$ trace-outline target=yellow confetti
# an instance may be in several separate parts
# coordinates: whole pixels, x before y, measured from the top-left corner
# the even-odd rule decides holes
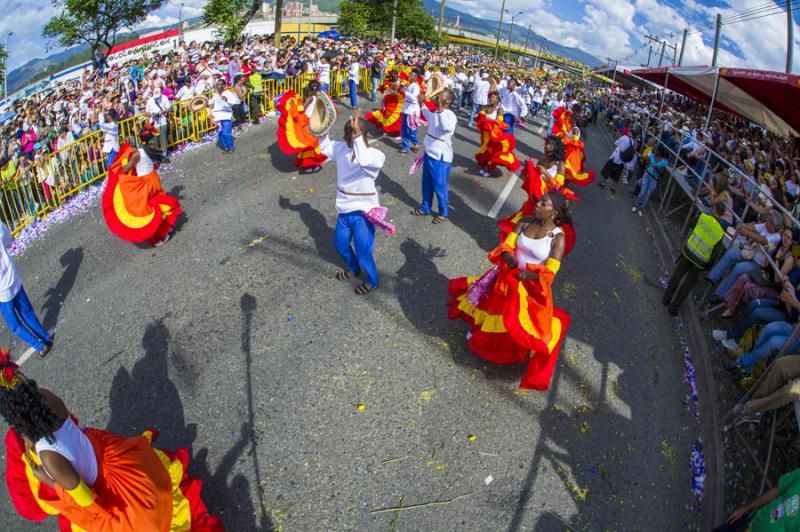
[[[307,193],[311,193],[315,192],[315,189],[314,188],[310,188],[306,190]]]
[[[589,429],[589,423],[586,421],[584,421],[580,428],[580,432],[583,433],[587,432]]]
[[[364,404],[363,403],[359,403],[357,406],[357,409],[360,411],[365,411],[366,408]]]
[[[470,441],[474,441],[476,440],[476,436],[474,435],[468,435],[468,440]]]
[[[247,245],[243,246],[240,247],[241,250],[254,247],[259,244],[265,240],[270,236],[268,235],[264,235],[253,240],[249,243]]]
[[[420,395],[420,399],[424,400],[425,401],[430,401],[435,394],[435,390],[423,390]]]

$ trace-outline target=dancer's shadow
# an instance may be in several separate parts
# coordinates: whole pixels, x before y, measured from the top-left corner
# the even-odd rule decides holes
[[[318,255],[322,258],[338,267],[341,261],[335,250],[333,243],[334,239],[334,230],[329,227],[325,218],[321,213],[306,202],[302,202],[297,204],[292,204],[290,199],[280,195],[279,200],[279,206],[283,209],[296,212],[300,215],[301,221],[305,224],[308,229],[308,234],[313,240]]]
[[[480,248],[488,252],[492,250],[497,244],[497,239],[498,229],[495,221],[484,214],[476,211],[463,200],[460,194],[451,188],[449,195],[449,221],[471,237]]]
[[[43,319],[43,324],[46,330],[50,330],[56,326],[62,305],[73,287],[80,267],[84,257],[83,247],[68,249],[60,258],[61,265],[65,268],[60,279],[58,281],[55,286],[48,289],[45,295],[46,299],[40,310],[45,312]]]
[[[411,196],[401,184],[393,179],[383,172],[382,171],[376,183],[382,195],[384,194],[388,194],[403,204],[409,209],[419,207],[421,198],[415,198]],[[420,187],[419,183],[419,173],[417,181],[417,187]]]
[[[130,436],[141,434],[146,428],[157,428],[161,434],[158,441],[159,446],[170,449],[174,449],[191,446],[196,436],[196,425],[186,425],[183,406],[177,387],[169,378],[168,369],[168,357],[170,349],[170,333],[164,322],[165,316],[147,325],[142,340],[142,346],[145,352],[144,357],[135,363],[130,374],[123,366],[119,369],[113,380],[110,393],[111,414],[107,429],[113,433]]]
[[[294,165],[294,156],[286,155],[280,148],[277,142],[273,142],[269,146],[267,150],[271,160],[271,164],[276,171],[283,173],[294,173],[298,170]]]
[[[182,203],[185,199],[182,194],[185,187],[182,185],[175,185],[167,194],[176,198]],[[187,221],[188,217],[185,209],[184,208],[181,214],[176,221],[173,229],[176,234],[180,231]]]
[[[447,277],[440,273],[433,259],[447,257],[447,251],[441,248],[432,246],[424,247],[412,238],[408,238],[399,245],[405,259],[404,264],[398,269],[395,292],[403,313],[416,329],[428,335],[437,337],[448,329],[445,308],[447,294],[446,289],[448,281]]]

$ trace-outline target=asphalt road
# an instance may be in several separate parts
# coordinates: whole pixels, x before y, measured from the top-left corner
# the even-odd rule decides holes
[[[52,229],[17,261],[26,289],[48,326],[57,326],[57,347],[46,360],[29,359],[24,372],[60,395],[82,423],[133,436],[151,425],[161,430],[160,446],[193,448],[192,474],[204,479],[203,497],[230,530],[477,530],[678,530],[684,527],[689,489],[690,416],[681,403],[686,392],[674,324],[660,304],[662,267],[643,221],[629,213],[630,201],[621,192],[614,200],[595,186],[577,191],[582,200],[573,210],[579,240],[555,282],[555,301],[573,316],[551,390],[545,393],[520,391],[516,386],[525,368],[493,366],[467,352],[464,323],[446,320],[446,281],[451,277],[484,272],[487,252],[497,241],[496,225],[486,215],[507,180],[478,177],[472,156],[477,146],[477,133],[461,124],[453,140],[457,155],[451,177],[451,220],[439,226],[407,214],[420,198],[419,175],[408,176],[412,155],[398,155],[395,140],[375,141],[388,157],[379,185],[398,232],[393,238],[379,232],[375,253],[383,286],[365,298],[353,295],[354,282],[339,282],[332,277],[340,263],[333,246],[335,169],[331,164],[314,176],[299,176],[276,146],[274,117],[236,138],[237,153],[223,156],[212,144],[174,157],[175,170],[162,176],[166,189],[178,194],[186,212],[175,237],[159,250],[127,244],[108,233],[99,207]],[[0,530],[52,530],[56,524],[32,525],[20,520],[3,491]],[[589,165],[599,171],[608,148],[599,130],[589,131]],[[542,143],[537,130],[518,132],[520,157],[538,157]],[[517,187],[500,216],[520,206],[525,194]]]

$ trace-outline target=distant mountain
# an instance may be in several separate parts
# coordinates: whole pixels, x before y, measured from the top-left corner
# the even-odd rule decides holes
[[[550,53],[571,59],[590,66],[595,66],[605,64],[602,60],[578,48],[567,47],[547,39],[531,30],[529,44],[530,49],[542,42]],[[449,7],[445,4],[445,22],[451,25],[456,16],[460,17],[460,27],[465,30],[496,36],[499,19],[492,20],[475,17],[467,13]],[[521,46],[525,44],[528,28],[514,23],[512,35],[512,42]],[[438,21],[441,3],[435,0],[424,0],[424,8]],[[503,42],[507,43],[509,25],[507,17],[504,21],[501,38],[501,47]]]
[[[83,45],[67,49],[61,52],[53,54],[43,58],[33,58],[23,65],[8,73],[8,92],[12,93],[25,86],[32,80],[41,74],[45,73],[50,74],[55,73],[65,68],[70,64],[78,64],[77,61],[73,63],[74,58],[85,52],[88,58],[89,45]]]

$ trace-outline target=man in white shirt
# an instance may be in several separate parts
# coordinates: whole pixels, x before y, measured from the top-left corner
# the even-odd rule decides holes
[[[321,56],[317,67],[319,75],[319,81],[321,86],[321,90],[327,93],[329,89],[331,68],[327,57]]]
[[[348,69],[348,82],[351,108],[354,109],[357,107],[357,90],[359,78],[360,66],[357,57],[352,57],[350,65]]]
[[[474,126],[474,119],[480,110],[488,104],[488,99],[490,84],[488,80],[482,75],[485,73],[482,69],[481,75],[477,77],[473,85],[472,102],[472,107],[469,122],[469,127]]]
[[[153,90],[153,94],[148,99],[145,106],[145,111],[151,119],[151,123],[159,130],[160,146],[164,160],[167,161],[167,145],[168,123],[168,115],[170,108],[170,102],[168,98],[162,94],[161,89],[157,87]]]
[[[420,112],[419,98],[421,91],[418,81],[419,71],[414,68],[409,74],[409,85],[405,87],[404,96],[404,100],[402,108],[401,123],[402,147],[400,153],[408,153],[409,148],[415,152],[419,150],[415,124]]]
[[[39,321],[24,289],[21,278],[9,253],[9,248],[13,241],[13,237],[5,224],[0,223],[0,312],[8,325],[10,332],[29,345],[38,352],[40,358],[45,357],[53,347],[53,342],[51,337]]]
[[[118,138],[118,125],[116,121],[116,109],[111,109],[100,114],[98,118],[98,124],[99,128],[104,134],[102,152],[106,154],[106,169],[108,170],[111,166],[120,148]]]
[[[437,111],[430,111],[424,104],[421,111],[428,122],[427,132],[423,142],[425,152],[423,161],[422,184],[422,199],[421,208],[416,208],[410,212],[416,216],[426,216],[431,214],[434,192],[438,201],[439,213],[431,222],[437,225],[448,220],[448,181],[453,159],[452,136],[455,132],[457,121],[455,113],[449,109],[455,97],[454,93],[449,89],[445,89],[436,97]]]
[[[329,158],[335,161],[337,172],[337,186],[336,207],[338,214],[334,242],[337,251],[345,262],[346,268],[336,273],[337,280],[345,280],[363,272],[367,280],[355,289],[355,294],[364,295],[380,286],[373,254],[375,226],[366,215],[380,206],[378,192],[375,186],[375,182],[385,162],[385,155],[378,149],[369,147],[365,132],[369,126],[367,122],[359,117],[359,109],[348,120],[344,129],[344,141],[331,141],[327,135],[320,139],[320,151]]]
[[[210,102],[212,104],[214,121],[220,123],[220,130],[218,134],[218,146],[222,149],[223,153],[232,153],[235,149],[232,133],[232,122],[233,114],[231,101],[236,97],[228,90],[226,90],[224,81],[221,79],[216,82],[216,91],[213,95]]]
[[[610,190],[613,194],[615,192],[616,184],[619,180],[625,165],[631,161],[623,157],[631,146],[635,144],[634,140],[629,133],[629,128],[624,127],[615,143],[615,148],[610,157],[602,168],[601,173],[602,178],[598,185],[603,188],[607,179],[611,179],[613,183]]]
[[[515,122],[527,115],[527,107],[522,97],[517,91],[517,81],[511,77],[506,86],[498,90],[500,97],[502,108],[505,112],[503,116],[504,121],[508,124],[510,131],[513,135]]]
[[[194,97],[194,90],[189,79],[186,79],[181,85],[179,89],[176,94],[175,101],[179,102],[189,100]]]

